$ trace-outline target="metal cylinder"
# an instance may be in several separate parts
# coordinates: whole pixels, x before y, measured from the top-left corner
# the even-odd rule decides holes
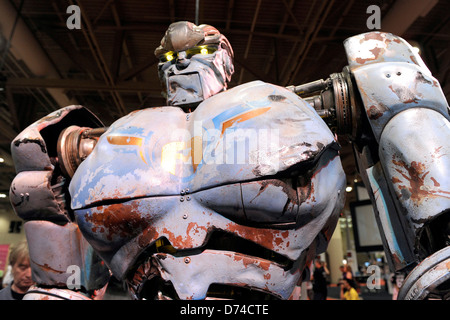
[[[291,86],[287,87],[288,89],[301,96],[310,94],[324,90],[328,87],[329,83],[329,82],[322,79],[304,84],[297,86]]]
[[[57,149],[59,164],[63,173],[68,177],[72,177],[80,164],[92,151],[97,143],[98,139],[107,129],[106,127],[93,129],[84,127],[70,126],[61,132],[57,145]]]

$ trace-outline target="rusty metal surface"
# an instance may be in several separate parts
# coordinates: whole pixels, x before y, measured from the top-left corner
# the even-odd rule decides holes
[[[28,242],[33,279],[41,286],[50,287],[64,287],[68,278],[67,270],[68,266],[73,265],[80,267],[81,275],[80,286],[86,290],[93,290],[105,285],[109,278],[109,272],[105,265],[101,263],[91,247],[82,236],[76,224],[72,223],[72,218],[66,207],[65,188],[68,184],[55,167],[57,159],[55,142],[61,130],[66,126],[83,123],[89,126],[101,126],[101,122],[89,111],[82,106],[74,105],[60,109],[37,121],[24,130],[13,140],[11,147],[17,173],[10,187],[10,202],[17,215],[26,221],[24,229]]]
[[[64,223],[70,220],[61,203],[62,199],[58,198],[51,185],[52,171],[24,171],[17,174],[11,185],[9,194],[11,204],[16,214],[24,220],[32,220],[41,219]]]
[[[383,62],[399,62],[413,64],[428,70],[420,56],[416,54],[409,43],[400,37],[397,36],[390,33],[374,31],[357,35],[349,38],[344,41],[344,46],[346,50],[348,58],[348,62],[351,69],[355,70],[360,67]]]
[[[404,111],[393,118],[387,125],[380,138],[380,156],[383,160],[382,164],[388,180],[391,184],[396,197],[401,204],[410,222],[410,226],[415,232],[418,242],[421,229],[423,225],[442,213],[450,207],[450,122],[439,113],[431,109],[415,108]],[[427,130],[418,130],[418,128],[427,128]]]
[[[32,269],[33,280],[39,285],[48,286],[65,287],[69,278],[72,274],[68,272],[68,266],[76,266],[80,268],[80,288],[82,287],[86,290],[91,290],[100,288],[106,285],[109,279],[109,272],[103,262],[99,260],[92,248],[86,241],[81,234],[77,225],[72,223],[68,223],[64,225],[60,225],[47,221],[29,221],[25,223],[25,228],[30,254],[30,262]]]
[[[282,299],[288,299],[301,274],[299,270],[285,270],[270,261],[237,253],[225,251],[205,250],[202,254],[183,257],[175,257],[169,254],[156,254],[158,265],[162,278],[173,283],[180,299],[191,300],[206,299],[208,289],[211,283],[227,284],[237,286],[245,286],[249,288],[268,292]]]
[[[66,289],[50,288],[43,288],[35,286],[32,286],[22,300],[92,300],[92,298],[85,295],[79,292],[74,291]]]
[[[369,186],[368,190],[372,192],[372,196],[374,205],[374,210],[389,265],[392,271],[402,270],[409,265],[415,263],[416,259],[413,248],[414,232],[410,229],[404,228],[403,215],[398,215],[388,187],[384,173],[381,164],[377,163],[375,166],[371,167],[366,170]]]
[[[450,211],[450,121],[448,104],[438,82],[432,75],[419,56],[406,41],[392,34],[380,32],[371,32],[349,38],[344,43],[351,72],[356,82],[363,106],[363,110],[371,128],[368,132],[374,137],[377,144],[377,154],[364,155],[360,154],[368,182],[367,188],[373,193],[371,197],[376,208],[378,223],[381,231],[386,253],[394,270],[407,272],[416,265],[420,265],[413,272],[417,281],[413,293],[409,292],[410,297],[424,299],[426,287],[432,287],[439,268],[442,274],[436,277],[443,281],[448,281],[444,265],[437,267],[436,271],[429,274],[420,266],[429,263],[437,252],[448,244],[444,228],[436,229],[436,224],[447,224]]]
[[[236,215],[233,201],[224,205],[220,198],[234,197],[229,188],[221,188],[226,192],[217,194],[219,204],[206,200],[215,189],[196,192],[181,196],[151,197],[76,211],[77,221],[83,233],[109,266],[116,277],[123,278],[137,256],[158,239],[165,237],[177,251],[203,247],[207,242],[207,237],[216,230],[223,230],[234,234],[285,256],[294,261],[314,242],[319,233],[317,246],[323,249],[330,238],[342,206],[345,183],[343,175],[338,173],[341,169],[340,158],[336,158],[325,167],[321,168],[311,182],[315,190],[308,189],[309,194],[301,200],[298,215],[293,216],[289,222],[295,222],[289,230],[269,228],[271,222],[276,228],[283,208],[272,212],[272,216],[267,217],[261,216],[258,222],[263,222],[269,227],[261,228],[242,225],[233,221]],[[253,196],[263,198],[272,196],[256,189]],[[249,223],[242,216],[238,221]],[[244,207],[250,203],[241,203],[237,204]],[[334,186],[329,189],[324,186]],[[241,196],[238,192],[237,199]],[[308,188],[304,187],[300,192]]]
[[[433,109],[441,113],[443,117],[449,118],[448,111],[448,105],[438,81],[432,75],[420,57],[405,40],[392,34],[381,32],[371,32],[349,38],[344,43],[351,72],[354,76],[369,120],[376,138],[378,140],[384,127],[393,116],[404,110],[417,107]]]
[[[99,201],[161,195],[179,195],[182,190],[188,189],[192,192],[214,186],[255,179],[283,171],[299,163],[313,158],[331,144],[335,143],[334,137],[326,125],[308,104],[286,89],[257,81],[237,87],[214,96],[201,103],[194,112],[187,114],[177,107],[168,107],[140,110],[120,119],[111,125],[108,130],[99,140],[98,144],[90,156],[83,162],[71,181],[70,188],[72,199],[72,208],[77,209],[87,206]]]
[[[214,278],[198,276],[205,270],[214,268],[218,281],[258,288],[283,298],[288,298],[305,265],[307,248],[309,259],[325,249],[334,229],[344,201],[345,176],[338,154],[338,146],[327,126],[308,104],[286,89],[257,81],[241,86],[212,97],[204,102],[192,113],[186,114],[178,108],[160,108],[138,111],[114,123],[100,139],[95,149],[79,167],[69,186],[77,222],[83,234],[105,261],[116,277],[123,279],[128,276],[140,256],[160,239],[166,239],[177,254],[156,255],[163,279],[173,281],[180,297],[201,299]],[[240,247],[230,248],[227,252],[209,247],[210,237],[216,232],[224,232],[258,245],[291,261],[291,269],[287,272],[273,261],[267,262],[273,277],[258,267],[263,259],[245,253],[245,263],[238,259]],[[260,138],[257,148],[249,147],[239,150],[235,141],[245,141],[239,128],[252,135],[246,138]],[[191,258],[190,276],[199,280],[185,282],[181,268],[184,264],[180,256]],[[226,260],[220,269],[214,263],[212,256]],[[244,273],[250,274],[255,270],[255,279],[246,284]],[[275,133],[278,140],[266,139]]]
[[[412,270],[404,281],[399,293],[398,298],[400,300],[412,300],[435,299],[439,299],[448,300],[450,297],[447,288],[439,286],[450,280],[450,247],[447,247],[435,253],[421,262],[414,270]]]
[[[83,123],[95,127],[102,126],[101,121],[88,110],[80,105],[71,105],[55,111],[43,118],[30,125],[17,136],[11,143],[11,151],[17,173],[22,171],[47,170],[53,170],[54,167],[50,160],[46,143],[42,135],[42,131],[59,123],[64,120],[70,119],[75,123]],[[57,135],[60,133],[54,133]]]
[[[11,150],[15,165],[16,172],[39,170],[50,170],[54,168],[49,158],[45,142],[40,133],[41,130],[48,126],[59,122],[72,110],[81,108],[81,106],[70,106],[56,111],[30,125],[30,126],[19,134],[13,141],[11,145]]]

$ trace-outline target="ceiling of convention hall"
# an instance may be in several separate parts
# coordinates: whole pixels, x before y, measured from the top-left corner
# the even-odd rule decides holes
[[[0,0],[0,171],[0,193],[7,194],[15,172],[9,145],[16,135],[32,123],[53,111],[70,104],[81,104],[88,108],[107,125],[134,110],[164,105],[157,73],[157,60],[153,53],[170,23],[185,20],[214,26],[227,37],[234,50],[235,71],[229,87],[255,80],[260,80],[283,86],[296,85],[328,77],[331,73],[340,72],[347,63],[343,42],[347,37],[370,31],[367,23],[371,13],[367,10],[370,5],[379,6],[381,13],[381,30],[397,34],[419,48],[421,56],[433,74],[439,81],[448,100],[450,93],[449,67],[450,59],[450,8],[447,0],[365,0],[361,1],[281,0],[168,0],[164,1],[120,0]],[[342,160],[350,183],[358,176],[349,143],[343,139]],[[68,29],[67,22],[73,11],[66,12],[71,4],[80,7],[81,28]],[[7,197],[0,200],[3,206],[10,206]]]

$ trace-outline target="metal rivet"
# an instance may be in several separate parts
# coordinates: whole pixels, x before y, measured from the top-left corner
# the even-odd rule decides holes
[[[191,259],[188,257],[187,256],[184,260],[184,261],[186,264],[190,263]]]
[[[186,198],[187,201],[190,201],[191,199],[190,195],[189,197],[188,195]]]
[[[186,188],[185,191],[187,193],[189,193],[189,188]]]
[[[183,216],[183,219],[187,219],[188,217],[187,213],[186,215],[185,213]]]
[[[184,201],[184,197],[181,197],[180,200],[180,202],[183,202]]]
[[[183,190],[185,189],[181,190],[180,194],[183,195],[185,194],[185,190]]]
[[[398,77],[399,76],[401,75],[401,72],[398,72],[396,73]]]
[[[391,75],[389,73],[385,75],[387,76],[385,77],[390,78]]]

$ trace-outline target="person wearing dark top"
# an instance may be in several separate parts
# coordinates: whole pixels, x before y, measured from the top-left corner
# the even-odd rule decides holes
[[[22,241],[12,248],[9,259],[12,267],[12,271],[13,280],[11,284],[1,290],[0,291],[0,300],[22,300],[28,290],[34,283],[31,276],[31,271],[28,248],[26,241]]]
[[[315,269],[313,273],[313,300],[326,300],[327,294],[327,282],[326,277],[329,273],[325,262],[323,262],[318,258],[316,258],[315,263]]]

